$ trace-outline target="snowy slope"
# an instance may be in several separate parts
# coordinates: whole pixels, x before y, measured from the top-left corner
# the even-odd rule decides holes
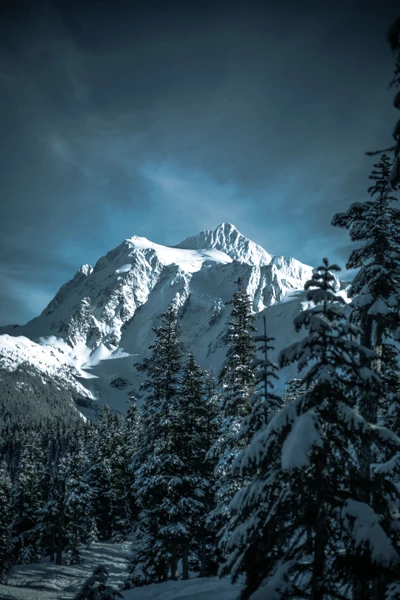
[[[128,394],[138,393],[141,379],[132,364],[142,360],[154,338],[152,328],[158,324],[159,315],[166,310],[171,301],[177,302],[182,328],[182,340],[187,348],[193,348],[197,359],[204,368],[212,366],[217,373],[225,357],[225,339],[230,310],[230,302],[240,277],[252,299],[254,313],[260,317],[264,311],[272,312],[268,319],[276,337],[278,350],[293,337],[292,317],[302,306],[292,293],[302,289],[306,280],[310,278],[312,269],[292,258],[275,257],[244,236],[231,224],[225,223],[215,229],[188,238],[174,247],[166,247],[137,236],[131,237],[98,261],[94,267],[87,265],[81,267],[72,280],[63,285],[42,314],[25,325],[5,329],[9,335],[0,337],[0,361],[9,364],[28,355],[38,369],[57,371],[61,377],[77,376],[89,395],[121,412],[126,411]],[[19,342],[9,351],[17,336],[24,336],[25,341]],[[277,305],[282,307],[277,311],[273,308]]]
[[[119,544],[114,544],[103,542],[93,544],[89,549],[82,547],[83,563],[78,565],[68,565],[56,566],[45,559],[40,564],[18,565],[12,568],[8,576],[7,586],[0,584],[0,600],[6,599],[23,600],[72,600],[85,580],[90,576],[94,568],[100,564],[105,565],[110,573],[109,583],[117,589],[122,586],[126,576],[127,560],[131,545],[130,540]],[[171,581],[161,584],[155,584],[122,592],[124,600],[236,600],[240,589],[239,585],[232,585],[228,579],[206,578],[199,578],[186,581]]]

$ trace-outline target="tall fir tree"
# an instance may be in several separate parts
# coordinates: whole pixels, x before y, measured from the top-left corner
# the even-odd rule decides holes
[[[366,357],[366,366],[378,373],[381,379],[380,390],[366,390],[358,400],[358,411],[371,424],[389,425],[396,433],[400,433],[398,419],[400,412],[400,391],[399,354],[396,342],[400,325],[400,211],[393,203],[398,200],[393,194],[390,182],[391,163],[387,155],[383,154],[370,175],[373,185],[368,189],[371,199],[362,203],[353,204],[345,213],[335,215],[332,224],[349,230],[351,240],[362,245],[352,251],[346,266],[349,269],[359,269],[350,287],[352,320],[361,327],[361,343],[376,352],[377,358]],[[377,460],[373,441],[365,435],[360,441],[361,466],[363,479],[363,500],[374,506],[379,506],[379,495],[375,498],[376,483],[371,467]],[[356,580],[354,594],[356,600],[362,600],[370,596],[370,584],[366,577],[363,581]]]
[[[91,524],[92,512],[92,492],[87,479],[87,475],[89,468],[89,463],[87,454],[82,441],[78,439],[64,459],[62,467],[64,469],[65,485],[64,513],[65,519],[65,534],[67,545],[68,560],[70,564],[76,564],[82,561],[80,546],[86,544]]]
[[[256,389],[250,400],[252,410],[248,416],[244,418],[238,437],[251,441],[236,458],[232,471],[238,477],[244,478],[249,482],[234,497],[230,504],[231,522],[230,528],[231,534],[227,543],[228,558],[221,570],[221,574],[233,573],[235,580],[240,573],[245,574],[246,582],[242,597],[247,598],[260,584],[265,574],[266,564],[268,560],[272,536],[276,535],[277,531],[274,526],[273,504],[276,500],[277,490],[268,487],[273,469],[272,457],[276,460],[275,448],[267,460],[260,464],[254,457],[265,438],[263,436],[268,425],[281,407],[282,401],[275,389],[278,367],[270,358],[270,354],[274,349],[272,345],[273,338],[268,337],[265,316],[264,318],[264,333],[255,337],[259,344],[258,351],[261,356],[252,362],[252,366],[255,371]],[[247,460],[249,455],[253,457],[252,461]]]
[[[375,165],[370,177],[375,183],[368,189],[371,199],[361,203],[355,203],[344,213],[335,214],[332,225],[349,230],[351,241],[361,243],[360,247],[353,250],[346,265],[347,269],[358,269],[349,291],[349,296],[352,300],[353,319],[362,329],[362,344],[382,355],[386,364],[392,350],[388,343],[388,338],[396,332],[400,324],[399,314],[400,306],[399,294],[400,290],[400,210],[393,204],[398,200],[392,191],[389,181],[391,164],[387,155],[383,154],[379,162]]]
[[[177,309],[172,303],[167,311],[161,315],[161,325],[153,329],[156,336],[155,342],[150,346],[151,356],[143,362],[139,368],[146,373],[147,377],[143,385],[145,396],[142,412],[142,430],[134,467],[135,472],[134,491],[139,508],[139,512],[136,530],[136,537],[132,550],[126,587],[138,586],[178,578],[177,570],[180,545],[189,534],[186,522],[182,522],[182,509],[186,481],[180,440],[176,426],[177,422],[177,409],[180,405],[182,358],[183,352],[179,338],[177,314]]]
[[[116,413],[113,417],[113,425],[111,435],[110,470],[110,484],[109,495],[110,507],[111,537],[112,541],[117,543],[125,540],[131,529],[131,513],[129,489],[130,485],[129,462],[128,448],[125,444],[125,441],[122,422]]]
[[[38,525],[40,512],[43,504],[42,485],[44,459],[41,436],[38,432],[31,430],[23,436],[21,457],[18,465],[12,500],[13,514],[12,528],[16,555],[16,562],[24,564],[38,561],[41,555]]]
[[[230,329],[228,350],[226,360],[219,377],[219,382],[221,387],[220,420],[220,427],[217,439],[209,453],[209,458],[216,459],[215,476],[215,506],[208,518],[209,527],[218,535],[220,549],[224,554],[224,546],[229,535],[230,521],[229,504],[238,489],[244,485],[245,481],[242,477],[233,474],[232,469],[236,457],[245,446],[248,441],[244,436],[238,437],[240,432],[243,422],[251,413],[250,401],[255,390],[256,380],[252,365],[256,357],[256,349],[253,334],[256,330],[253,324],[255,319],[251,309],[251,299],[242,285],[243,281],[239,278],[237,282],[239,288],[234,294],[232,302],[233,306],[229,325]]]
[[[199,565],[193,569],[198,571],[200,577],[209,576],[215,576],[218,572],[218,568],[221,561],[221,552],[218,546],[218,536],[214,526],[210,528],[209,515],[215,508],[216,485],[215,470],[217,464],[218,458],[214,453],[211,457],[210,450],[217,441],[221,423],[219,407],[220,403],[220,394],[218,390],[217,382],[212,369],[204,372],[203,391],[203,396],[206,410],[205,419],[202,426],[204,433],[204,444],[207,449],[204,459],[201,465],[201,471],[209,483],[204,500],[205,511],[205,518],[200,521],[200,537],[201,541],[200,552],[197,559]]]
[[[186,484],[183,492],[185,503],[181,515],[182,521],[186,524],[187,532],[186,537],[183,542],[182,567],[182,573],[183,579],[189,579],[189,549],[193,556],[197,557],[199,571],[205,568],[206,541],[205,537],[206,519],[209,509],[209,500],[212,487],[212,473],[209,462],[205,459],[210,446],[209,413],[210,407],[204,394],[204,375],[202,370],[195,360],[193,351],[189,351],[183,370],[181,391],[176,413],[176,434],[180,440],[179,452],[183,459]]]
[[[128,484],[126,489],[127,499],[129,507],[129,512],[132,526],[134,528],[138,513],[138,509],[135,492],[135,472],[137,468],[136,459],[136,455],[139,450],[140,436],[141,438],[142,422],[141,415],[138,409],[136,397],[132,396],[129,399],[130,404],[123,421],[123,433],[127,459],[127,468]]]
[[[111,538],[112,534],[112,522],[110,518],[111,486],[111,459],[113,444],[113,436],[114,424],[113,415],[107,404],[102,407],[99,421],[94,430],[90,430],[91,444],[89,477],[88,482],[92,490],[93,504],[93,508],[100,540],[107,540]]]
[[[259,431],[241,457],[241,472],[253,472],[254,479],[235,496],[233,508],[238,516],[237,525],[228,543],[232,553],[227,564],[235,579],[243,573],[247,578],[240,598],[247,599],[261,586],[264,596],[272,599],[306,597],[318,600],[329,597],[348,597],[358,550],[368,548],[368,558],[362,565],[364,569],[397,569],[399,561],[395,540],[387,523],[381,523],[379,514],[360,497],[360,474],[359,437],[365,435],[372,436],[376,444],[386,449],[388,454],[398,447],[399,439],[388,431],[375,428],[362,418],[356,410],[357,399],[367,388],[380,386],[379,378],[366,365],[366,358],[377,355],[357,342],[360,330],[348,321],[342,297],[335,293],[335,279],[331,271],[339,269],[325,259],[306,286],[310,307],[297,316],[294,323],[297,330],[305,330],[305,337],[282,352],[280,356],[281,366],[296,362],[306,390],[281,408],[266,426]],[[382,503],[394,501],[398,494],[391,482],[391,474],[381,472]]]

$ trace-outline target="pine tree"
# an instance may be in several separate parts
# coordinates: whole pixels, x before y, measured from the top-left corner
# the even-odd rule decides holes
[[[361,243],[361,247],[354,249],[346,265],[347,269],[359,269],[348,292],[352,300],[352,320],[362,328],[361,340],[363,345],[374,350],[381,358],[374,361],[373,367],[380,375],[383,381],[382,396],[378,402],[373,395],[366,395],[360,407],[360,411],[370,422],[377,423],[380,408],[384,414],[398,412],[399,397],[396,391],[399,387],[398,352],[395,341],[400,323],[400,232],[400,210],[392,204],[398,199],[392,194],[389,182],[390,162],[385,153],[376,165],[370,177],[376,183],[368,189],[372,199],[362,203],[353,204],[346,213],[336,214],[331,224],[348,229],[352,241]]]
[[[96,522],[100,540],[107,540],[111,538],[112,534],[112,522],[110,518],[111,486],[112,471],[111,468],[111,458],[113,447],[113,435],[114,425],[113,416],[109,407],[105,404],[102,409],[99,421],[95,428],[91,428],[89,434],[91,438],[90,462],[90,466],[88,482],[92,491],[93,503],[93,510],[96,518]]]
[[[348,211],[334,216],[332,224],[349,230],[350,237],[353,242],[361,242],[361,247],[354,249],[346,265],[347,269],[359,269],[350,287],[349,296],[352,300],[353,320],[362,328],[362,343],[382,355],[385,337],[396,331],[400,324],[399,314],[400,302],[399,298],[400,284],[400,210],[392,204],[398,200],[391,191],[389,181],[391,163],[385,153],[376,165],[370,177],[375,183],[369,189],[371,200],[351,205]]]
[[[23,564],[38,561],[40,557],[40,536],[38,528],[38,522],[43,500],[42,496],[43,454],[39,432],[30,431],[25,434],[22,444],[22,452],[20,461],[18,466],[15,485],[13,487],[13,496],[12,500],[13,520],[12,526],[16,558],[16,562]]]
[[[204,550],[206,519],[209,508],[208,501],[212,484],[210,478],[211,470],[205,456],[210,448],[209,431],[209,407],[204,396],[204,375],[200,366],[196,363],[193,351],[189,351],[182,375],[182,386],[177,407],[175,424],[177,440],[180,440],[179,454],[183,458],[184,464],[185,488],[181,491],[184,501],[181,511],[181,518],[187,529],[187,533],[182,542],[182,573],[183,579],[189,579],[189,546],[200,559],[200,571],[202,567],[202,554]]]
[[[266,318],[264,314],[263,318],[264,334],[255,336],[255,341],[259,343],[257,350],[262,357],[255,359],[251,365],[255,375],[255,390],[249,401],[251,408],[251,412],[243,421],[239,436],[249,440],[255,432],[259,431],[262,426],[268,422],[280,407],[282,402],[281,397],[276,393],[274,384],[278,377],[277,373],[278,369],[278,365],[271,360],[270,353],[275,349],[272,345],[274,338],[268,337]]]
[[[87,481],[87,474],[89,466],[88,458],[81,440],[77,440],[75,445],[67,455],[62,465],[65,475],[65,489],[64,512],[66,525],[65,526],[65,535],[67,543],[67,549],[69,564],[75,564],[81,562],[81,553],[79,547],[87,542],[89,532],[91,524],[92,508],[92,495],[90,487]]]
[[[218,572],[218,567],[221,561],[221,552],[218,547],[218,539],[217,532],[210,524],[209,515],[215,508],[216,485],[215,470],[217,463],[217,456],[211,456],[210,451],[218,439],[218,435],[221,424],[219,408],[220,402],[220,395],[217,388],[217,383],[212,369],[204,372],[203,396],[206,410],[205,420],[203,424],[204,430],[204,445],[207,450],[201,468],[201,472],[209,483],[204,500],[205,514],[205,518],[201,520],[199,534],[201,542],[200,551],[198,558],[198,566],[193,568],[198,571],[200,577],[211,576],[215,576]]]
[[[177,309],[171,304],[169,308],[161,317],[161,325],[153,329],[156,335],[156,340],[149,348],[152,354],[139,368],[148,375],[142,387],[146,393],[142,413],[142,429],[139,446],[135,462],[134,490],[139,508],[136,537],[132,550],[126,587],[144,585],[177,577],[178,556],[180,543],[185,540],[188,533],[186,524],[181,521],[182,492],[186,483],[183,458],[180,451],[180,441],[177,437],[176,423],[177,409],[180,405],[182,358],[182,350],[178,332]]]
[[[396,569],[399,561],[392,533],[386,523],[381,524],[378,513],[360,498],[360,457],[358,453],[360,436],[370,435],[378,446],[387,450],[386,459],[394,448],[398,449],[399,439],[388,431],[372,427],[355,409],[357,400],[368,387],[379,388],[379,379],[366,364],[366,358],[377,355],[358,344],[359,329],[348,321],[343,299],[335,293],[335,278],[331,271],[339,268],[325,260],[306,284],[307,297],[312,306],[295,317],[295,328],[306,332],[305,337],[282,352],[280,356],[281,367],[296,361],[306,390],[283,406],[259,432],[241,456],[241,472],[254,472],[256,477],[236,495],[232,506],[239,520],[228,545],[233,553],[227,562],[235,579],[243,572],[247,577],[241,599],[247,599],[261,585],[266,598],[287,598],[308,597],[317,600],[327,597],[347,597],[358,549],[368,550],[368,560],[363,563],[364,572],[378,564],[380,569]],[[390,474],[380,470],[382,502],[395,501],[398,493],[390,481]]]
[[[127,463],[127,469],[128,483],[126,488],[127,500],[129,507],[129,511],[132,525],[137,518],[138,510],[136,500],[136,496],[134,491],[135,471],[137,467],[136,462],[136,455],[139,449],[139,443],[142,426],[141,416],[137,406],[137,399],[132,395],[129,399],[130,405],[128,410],[125,415],[123,426],[124,444],[126,449]]]
[[[130,481],[128,465],[128,449],[125,445],[124,435],[121,421],[117,415],[113,415],[113,426],[111,432],[110,465],[110,482],[109,495],[110,511],[109,518],[111,525],[111,538],[113,542],[120,542],[125,540],[131,528],[131,520],[129,487]]]
[[[38,516],[38,527],[40,539],[40,544],[43,554],[49,555],[51,563],[55,560],[56,547],[57,541],[57,523],[60,512],[59,498],[60,500],[60,484],[58,474],[59,464],[55,462],[47,466],[48,474],[48,487],[47,494]]]
[[[248,439],[239,435],[243,422],[251,413],[251,407],[250,400],[254,393],[256,382],[252,364],[256,357],[256,351],[254,338],[252,334],[255,330],[253,323],[255,319],[251,310],[251,299],[247,293],[242,287],[242,280],[238,279],[238,291],[234,294],[232,303],[233,307],[231,314],[229,344],[226,361],[220,374],[219,381],[222,388],[220,409],[221,415],[220,427],[218,438],[211,449],[209,455],[210,459],[215,458],[217,462],[215,470],[216,506],[211,512],[208,520],[210,528],[218,533],[220,549],[224,553],[224,545],[229,534],[229,522],[230,516],[228,508],[230,502],[238,489],[244,485],[245,479],[232,474],[232,468],[235,460],[240,451],[246,446]]]
[[[252,411],[243,421],[239,437],[250,441],[249,445],[238,455],[233,466],[233,473],[249,481],[235,496],[230,505],[231,521],[230,529],[232,533],[227,542],[228,559],[221,569],[221,574],[233,573],[235,580],[241,572],[246,574],[246,585],[242,597],[247,598],[260,584],[265,574],[266,565],[271,538],[276,532],[272,507],[276,499],[277,489],[268,489],[273,463],[265,460],[261,465],[255,460],[249,461],[248,456],[257,455],[264,439],[263,435],[268,424],[280,408],[282,402],[274,387],[277,376],[278,366],[268,357],[273,348],[273,339],[267,336],[266,321],[264,317],[264,334],[255,337],[261,344],[258,350],[262,357],[253,361],[257,386],[255,392],[250,400]],[[271,458],[277,459],[275,449],[273,449]],[[269,511],[265,511],[270,500]],[[267,535],[268,541],[263,540]]]
[[[395,342],[400,324],[400,269],[399,265],[400,253],[400,210],[393,205],[397,199],[392,192],[390,181],[391,164],[387,155],[383,154],[370,176],[374,183],[368,190],[371,196],[369,201],[353,204],[346,213],[335,215],[332,224],[349,230],[350,237],[353,242],[361,243],[360,247],[353,250],[347,263],[347,269],[359,269],[350,288],[349,295],[352,299],[352,320],[361,327],[361,343],[377,353],[377,358],[366,357],[366,365],[380,375],[381,384],[378,396],[377,390],[366,390],[358,402],[358,411],[369,423],[387,425],[393,428],[399,425],[397,416],[400,412],[400,398],[399,389],[400,383],[398,350]],[[367,435],[360,442],[360,453],[362,458],[363,500],[374,506],[379,504],[379,499],[374,499],[375,486],[370,466],[377,462],[372,441]],[[355,600],[369,597],[370,592],[368,580],[356,582]]]

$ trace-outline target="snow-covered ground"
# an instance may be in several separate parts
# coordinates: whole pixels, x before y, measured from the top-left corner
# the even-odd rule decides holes
[[[83,563],[79,565],[67,565],[57,566],[45,559],[40,564],[20,565],[13,567],[8,577],[7,585],[0,585],[0,600],[72,600],[85,580],[90,576],[94,568],[100,564],[105,565],[110,573],[109,584],[118,589],[122,585],[126,577],[127,558],[129,553],[131,542],[127,541],[121,544],[101,543],[94,543],[90,549],[82,548]],[[186,581],[170,581],[163,584],[156,584],[122,592],[123,596],[126,600],[235,600],[239,592],[239,585],[232,585],[228,579],[206,578],[200,579],[196,578]]]

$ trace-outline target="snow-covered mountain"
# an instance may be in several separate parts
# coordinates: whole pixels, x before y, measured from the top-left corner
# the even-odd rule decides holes
[[[31,367],[75,381],[80,395],[107,403],[120,412],[126,410],[128,394],[139,391],[140,378],[132,364],[143,359],[153,338],[152,328],[172,300],[179,306],[183,342],[187,348],[192,347],[200,364],[218,371],[225,357],[225,339],[230,311],[230,304],[239,276],[252,299],[254,312],[259,318],[267,311],[270,334],[276,337],[278,349],[290,342],[293,336],[292,318],[300,310],[301,296],[294,292],[302,290],[313,269],[292,258],[272,256],[261,247],[245,237],[232,224],[224,223],[212,231],[204,231],[172,247],[163,246],[137,236],[128,239],[97,262],[95,266],[83,265],[72,279],[62,286],[54,298],[40,315],[25,325],[1,328],[6,335],[0,336],[0,368],[11,369],[13,364],[30,363]]]

